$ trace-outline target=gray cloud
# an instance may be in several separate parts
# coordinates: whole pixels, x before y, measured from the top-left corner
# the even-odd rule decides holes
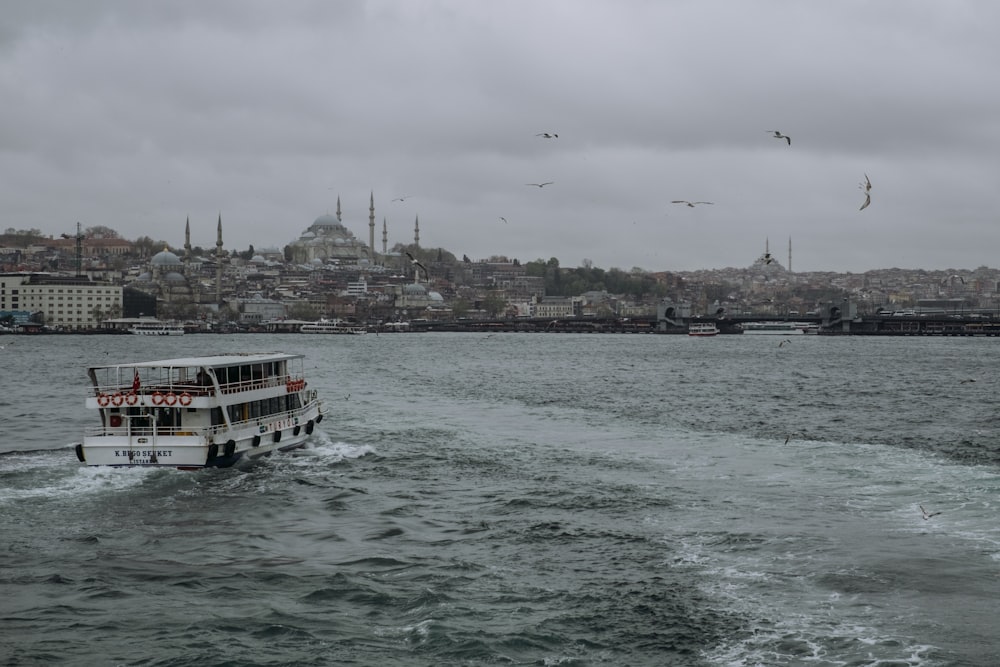
[[[477,257],[498,253],[526,260],[556,256],[567,266],[589,258],[598,266],[676,270],[747,265],[759,254],[766,238],[782,249],[793,238],[796,270],[863,270],[892,266],[944,268],[995,264],[990,250],[1000,239],[997,224],[998,94],[991,74],[1000,52],[993,35],[1000,9],[987,3],[888,0],[884,2],[699,1],[427,2],[79,2],[51,0],[5,7],[0,30],[0,225],[62,234],[81,221],[178,243],[189,215],[197,244],[212,244],[216,216],[222,212],[227,246],[284,246],[341,198],[346,225],[367,239],[368,197],[375,191],[377,224],[387,218],[391,243],[411,240],[414,218],[420,215],[422,243]],[[867,172],[873,181],[872,206],[861,213],[858,183]],[[716,204],[694,210],[669,204],[672,199],[704,199]],[[791,147],[764,132],[773,128],[792,136]],[[535,137],[544,131],[560,133],[558,140]],[[524,184],[555,181],[542,190]]]

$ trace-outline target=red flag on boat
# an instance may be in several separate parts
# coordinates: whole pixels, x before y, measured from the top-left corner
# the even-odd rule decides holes
[[[140,387],[140,379],[139,374],[137,369],[135,368],[133,381],[132,386],[132,394],[137,393]]]

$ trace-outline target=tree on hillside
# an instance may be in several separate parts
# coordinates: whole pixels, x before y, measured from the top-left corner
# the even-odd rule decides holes
[[[87,238],[104,239],[119,239],[123,237],[115,230],[102,225],[97,225],[85,228],[84,228],[83,233]]]

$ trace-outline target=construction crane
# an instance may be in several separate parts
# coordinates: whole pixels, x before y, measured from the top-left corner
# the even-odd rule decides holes
[[[62,238],[66,239],[75,238],[76,242],[75,254],[76,260],[76,270],[77,276],[82,275],[82,242],[84,238],[82,231],[82,227],[80,222],[77,222],[77,232],[75,237],[67,234],[61,234]]]

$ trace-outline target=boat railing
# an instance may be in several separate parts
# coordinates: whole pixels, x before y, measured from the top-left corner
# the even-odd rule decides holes
[[[143,384],[137,391],[133,392],[131,383],[97,385],[94,389],[96,396],[106,395],[111,397],[115,394],[129,395],[134,394],[141,396],[151,395],[158,392],[163,394],[172,393],[179,395],[183,393],[187,393],[193,396],[215,395],[215,385],[193,382],[170,382],[168,383]],[[219,383],[221,393],[226,394],[240,393],[254,390],[284,386],[288,387],[290,382],[302,382],[302,377],[287,375],[262,378],[253,378],[226,383]]]
[[[124,424],[116,427],[110,426],[89,426],[84,429],[85,435],[90,437],[99,436],[139,437],[156,435],[157,437],[178,436],[194,436],[208,433],[211,429],[187,426],[178,427],[166,426],[160,426],[154,427],[149,425],[141,426],[128,426]]]

